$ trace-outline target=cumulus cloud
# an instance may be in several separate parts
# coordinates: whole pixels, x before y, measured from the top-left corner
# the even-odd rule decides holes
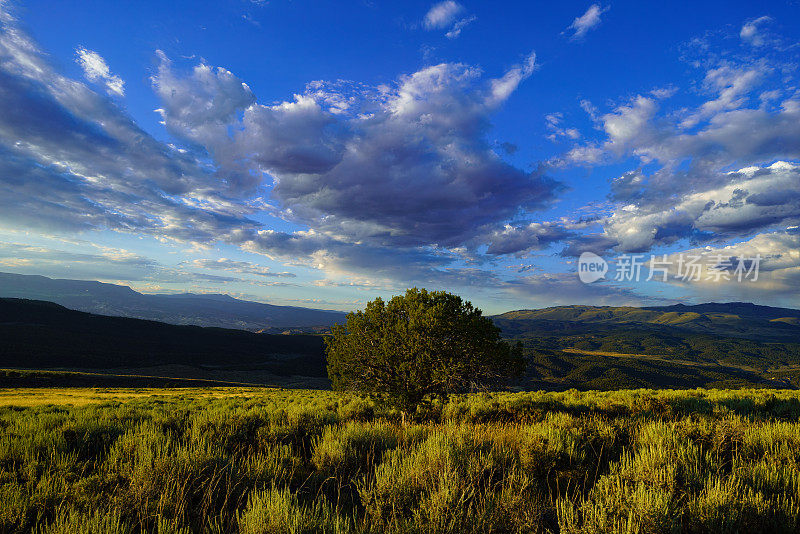
[[[553,243],[561,241],[574,234],[560,222],[532,222],[524,225],[516,225],[507,224],[502,230],[496,231],[485,238],[489,244],[486,254],[495,255],[501,255],[512,254],[521,255],[533,250],[540,250]]]
[[[603,7],[599,4],[592,4],[583,15],[576,17],[571,25],[566,29],[573,31],[572,39],[577,40],[582,39],[589,31],[598,26],[601,22],[601,15],[610,9],[610,6]]]
[[[76,48],[76,61],[83,70],[85,76],[89,81],[102,83],[105,87],[108,93],[118,96],[124,96],[124,81],[118,76],[112,74],[104,58],[94,51],[88,50],[83,47]]]
[[[615,212],[606,222],[606,230],[611,237],[615,238],[620,251],[644,251],[657,244],[666,244],[687,237],[693,237],[697,240],[735,238],[777,226],[795,225],[800,222],[800,165],[784,162],[778,162],[766,167],[753,167],[727,174],[727,181],[715,188],[699,192],[687,193],[669,204],[643,203],[629,205]]]
[[[498,224],[522,210],[534,210],[550,202],[560,185],[538,172],[525,172],[502,161],[486,138],[491,115],[535,69],[533,54],[498,78],[485,80],[478,69],[462,64],[441,63],[400,78],[393,87],[367,88],[355,85],[341,86],[314,83],[291,101],[271,105],[251,104],[242,110],[242,119],[206,138],[196,133],[207,124],[205,120],[187,121],[180,105],[164,106],[164,119],[176,134],[192,140],[201,140],[211,154],[226,153],[222,161],[246,162],[254,173],[267,173],[275,182],[270,196],[280,207],[282,217],[315,230],[316,236],[303,235],[303,244],[324,239],[364,243],[376,246],[458,246],[473,238],[484,226]],[[161,65],[155,84],[180,78],[166,63]],[[197,82],[193,73],[179,81],[188,93]],[[298,243],[298,236],[282,238],[281,245]],[[261,240],[276,241],[277,233]]]
[[[638,95],[603,115],[593,109],[592,117],[606,137],[602,142],[591,141],[573,148],[576,153],[602,150],[610,157],[636,156],[644,163],[657,162],[666,167],[676,167],[687,162],[697,169],[719,168],[736,165],[745,166],[771,160],[797,158],[800,154],[800,132],[797,121],[800,105],[797,95],[784,96],[779,88],[792,83],[792,64],[762,57],[749,57],[739,61],[723,60],[707,60],[696,63],[705,67],[700,87],[706,98],[697,107],[674,110],[662,109],[662,104],[656,96]],[[609,161],[596,156],[598,161]]]
[[[591,252],[601,256],[618,244],[618,240],[605,233],[588,233],[566,238],[566,245],[559,254],[563,257],[578,257],[585,252]]]
[[[552,161],[558,166],[579,165],[592,167],[631,161],[635,167],[610,180],[611,213],[601,214],[597,220],[603,232],[565,238],[567,245],[562,254],[573,255],[585,250],[600,252],[613,248],[621,252],[641,252],[683,241],[700,243],[745,239],[757,233],[798,223],[798,160],[800,156],[800,101],[795,94],[786,94],[783,88],[796,82],[791,57],[753,54],[707,54],[691,63],[701,69],[697,90],[702,99],[693,107],[669,108],[666,100],[674,91],[638,95],[617,104],[604,114],[582,102],[601,135],[578,140],[568,151]],[[560,129],[561,117],[554,114],[547,119],[551,130]]]
[[[759,302],[770,305],[796,306],[796,290],[800,281],[800,232],[797,225],[786,229],[758,234],[750,239],[729,245],[688,249],[668,255],[664,264],[664,258],[658,258],[659,266],[667,268],[667,282],[691,291],[699,300],[734,300]],[[689,267],[690,260],[693,266]],[[736,270],[741,266],[741,271]]]

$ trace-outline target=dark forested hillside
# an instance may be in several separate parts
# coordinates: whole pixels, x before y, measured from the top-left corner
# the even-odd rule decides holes
[[[152,321],[97,315],[70,310],[54,303],[19,299],[0,299],[0,366],[32,368],[67,368],[104,369],[160,366],[171,364],[237,369],[256,368],[280,375],[326,376],[322,338],[310,335],[280,335],[260,334],[239,330],[174,325]]]

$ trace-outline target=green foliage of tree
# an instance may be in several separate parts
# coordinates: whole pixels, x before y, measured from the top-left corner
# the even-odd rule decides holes
[[[368,392],[407,413],[413,413],[420,404],[435,398],[444,398],[449,394],[495,385],[520,374],[526,368],[520,343],[512,345],[500,339],[500,329],[478,309],[458,296],[445,292],[413,288],[387,302],[379,298],[368,303],[365,310],[348,314],[345,325],[336,325],[326,341],[329,374],[335,389]]]

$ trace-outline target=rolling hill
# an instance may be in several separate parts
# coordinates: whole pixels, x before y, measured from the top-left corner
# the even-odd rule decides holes
[[[520,332],[565,326],[577,328],[581,325],[590,325],[594,328],[617,327],[643,327],[647,328],[674,327],[688,332],[756,339],[763,341],[785,341],[800,340],[800,310],[762,306],[749,303],[734,302],[730,303],[711,303],[695,305],[678,305],[659,307],[562,306],[533,310],[520,310],[508,312],[492,318],[506,332]]]
[[[298,328],[310,331],[323,330],[338,322],[343,322],[345,316],[343,312],[266,304],[236,299],[227,295],[213,294],[142,294],[126,286],[89,281],[53,279],[41,276],[0,273],[0,297],[40,300],[54,302],[70,309],[98,314],[152,320],[181,325],[190,325],[273,332],[291,328]]]
[[[562,306],[535,310],[517,310],[493,317],[505,337],[522,342],[530,361],[526,387],[533,388],[576,387],[582,389],[611,389],[627,387],[720,387],[764,385],[787,387],[797,386],[800,378],[800,311],[743,303],[709,303],[694,306],[682,305],[655,307]]]
[[[168,366],[182,366],[181,369],[246,371],[245,376],[256,376],[254,370],[280,376],[302,375],[312,377],[326,377],[326,371],[322,337],[312,335],[274,335],[237,330],[192,326],[175,325],[154,321],[98,315],[71,310],[50,302],[2,298],[0,302],[0,367],[36,369],[143,369]]]

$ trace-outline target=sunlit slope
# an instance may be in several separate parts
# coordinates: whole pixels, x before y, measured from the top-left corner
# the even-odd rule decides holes
[[[709,303],[692,306],[680,305],[661,307],[616,307],[579,305],[554,307],[535,310],[520,310],[508,312],[494,317],[495,321],[508,335],[522,333],[536,328],[562,330],[566,328],[579,328],[581,324],[597,327],[673,326],[691,332],[726,336],[745,337],[767,341],[790,341],[800,339],[800,310],[762,306],[746,303]]]

